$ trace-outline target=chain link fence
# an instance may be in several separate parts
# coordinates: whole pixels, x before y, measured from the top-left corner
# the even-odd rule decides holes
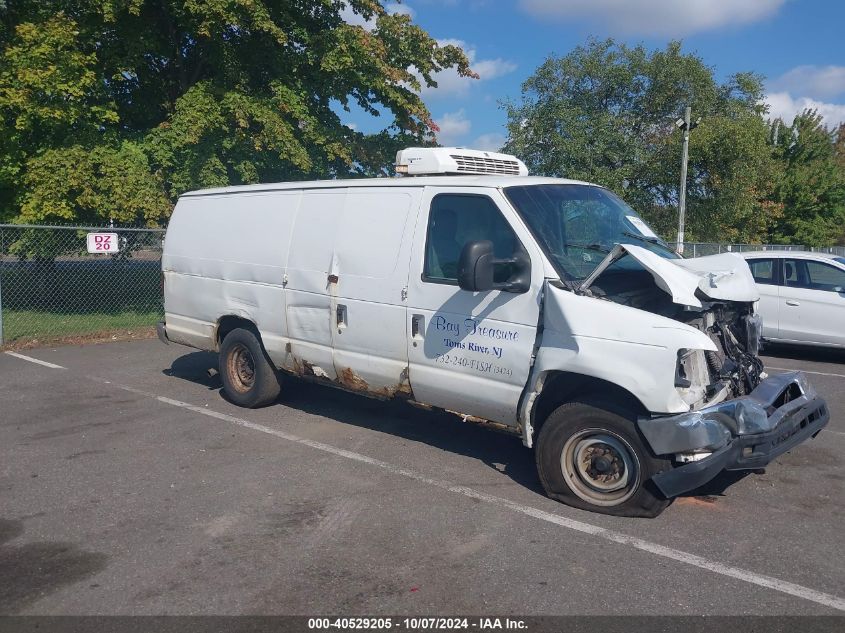
[[[746,252],[774,250],[779,251],[807,251],[834,254],[845,258],[845,246],[840,246],[817,248],[800,245],[765,244],[720,243],[684,242],[683,256],[688,258],[699,257],[727,252]]]
[[[106,335],[117,332],[128,333],[153,327],[163,316],[160,267],[165,230],[140,228],[18,225],[0,224],[0,346],[41,341]],[[726,252],[740,252],[770,250],[810,250],[832,253],[845,257],[845,247],[808,249],[801,245],[698,243],[684,243],[684,257],[698,257]],[[114,234],[107,251],[88,251],[89,234]]]
[[[11,345],[29,342],[101,335],[117,332],[128,333],[155,325],[163,313],[160,273],[164,229],[150,229],[106,227],[13,225],[0,224],[0,345]],[[90,239],[93,254],[88,250],[89,234],[101,235]]]

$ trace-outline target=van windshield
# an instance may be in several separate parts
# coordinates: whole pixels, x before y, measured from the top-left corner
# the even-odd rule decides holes
[[[609,190],[594,185],[566,184],[509,186],[503,191],[521,216],[563,279],[578,280],[586,278],[598,265],[617,243],[636,244],[667,258],[679,258],[675,251],[655,234],[633,209]],[[626,257],[615,264],[613,268],[638,267],[638,263]]]

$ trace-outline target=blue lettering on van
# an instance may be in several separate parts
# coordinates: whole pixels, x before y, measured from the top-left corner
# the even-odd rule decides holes
[[[507,376],[513,376],[513,370],[509,367],[498,365],[490,362],[448,353],[435,355],[434,362],[462,368],[480,373]]]
[[[446,331],[456,335],[460,334],[459,328],[457,324],[449,321],[445,317],[438,315],[436,315],[433,320],[433,325],[437,331]]]
[[[432,320],[431,327],[438,332],[444,332],[448,335],[443,340],[443,345],[448,349],[462,349],[478,353],[494,356],[501,359],[503,355],[503,347],[485,345],[477,341],[471,341],[455,340],[455,336],[462,339],[472,336],[493,341],[517,341],[519,337],[519,331],[484,325],[482,321],[471,318],[464,319],[462,323],[452,321],[441,315],[435,315]]]
[[[475,335],[496,340],[517,341],[519,335],[518,331],[494,327],[485,326],[480,322],[474,319],[469,318],[464,320],[464,327],[467,335]]]

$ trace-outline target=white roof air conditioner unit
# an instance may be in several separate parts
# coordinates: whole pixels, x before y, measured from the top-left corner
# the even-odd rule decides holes
[[[514,156],[500,153],[452,147],[442,147],[438,148],[408,148],[398,151],[396,157],[396,172],[405,175],[495,175],[528,176],[528,170],[524,163]]]

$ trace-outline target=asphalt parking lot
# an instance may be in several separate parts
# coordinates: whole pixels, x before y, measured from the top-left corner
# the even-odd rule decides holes
[[[214,355],[151,340],[28,350],[22,356],[0,355],[0,614],[534,614],[842,614],[845,610],[845,562],[842,545],[845,505],[845,354],[777,351],[764,358],[771,372],[802,368],[829,402],[832,420],[822,435],[777,460],[764,474],[744,477],[719,495],[716,489],[680,499],[655,520],[613,518],[575,510],[545,498],[538,486],[531,453],[519,440],[400,403],[386,404],[316,385],[292,381],[274,406],[250,412],[228,403],[206,370],[217,363]]]

